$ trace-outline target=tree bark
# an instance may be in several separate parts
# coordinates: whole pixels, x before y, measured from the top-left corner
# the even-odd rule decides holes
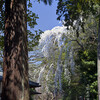
[[[5,31],[4,48],[4,55],[3,72],[3,83],[2,96],[2,100],[29,100],[29,92],[28,69],[28,58],[27,41],[27,29],[26,12],[26,0],[5,0]]]
[[[98,42],[97,55],[97,65],[98,69],[97,67],[98,77],[98,100],[100,100],[100,18],[99,16],[99,21],[98,34]]]

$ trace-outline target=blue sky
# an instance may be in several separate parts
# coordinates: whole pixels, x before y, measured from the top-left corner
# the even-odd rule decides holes
[[[37,24],[39,25],[36,25],[34,29],[41,29],[43,31],[47,30],[51,30],[53,27],[57,26],[61,26],[61,22],[60,24],[59,21],[57,19],[56,11],[57,5],[57,1],[53,1],[52,5],[51,6],[47,5],[46,5],[42,2],[39,3],[35,1],[34,3],[33,1],[33,9],[32,7],[33,13],[34,11],[37,15],[38,13],[39,19],[37,19]]]

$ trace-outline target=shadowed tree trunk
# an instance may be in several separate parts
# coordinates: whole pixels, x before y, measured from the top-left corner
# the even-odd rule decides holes
[[[2,96],[2,100],[29,100],[29,92],[28,75],[28,58],[27,41],[27,29],[26,12],[26,0],[5,0],[5,31],[4,48],[4,56],[3,73],[3,85]]]
[[[97,52],[98,50],[97,57],[97,62],[98,66],[97,64],[98,70],[97,69],[98,73],[98,100],[100,100],[100,18],[99,16],[99,21],[98,34],[98,47]]]

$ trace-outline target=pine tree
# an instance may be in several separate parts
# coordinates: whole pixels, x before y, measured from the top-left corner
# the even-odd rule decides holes
[[[26,11],[26,0],[5,0],[5,26],[4,43],[4,56],[3,73],[3,85],[2,96],[2,100],[29,100],[29,93],[28,76],[28,58],[27,41],[27,28]]]

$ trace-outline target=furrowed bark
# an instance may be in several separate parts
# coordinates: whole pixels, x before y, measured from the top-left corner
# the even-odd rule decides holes
[[[29,100],[29,92],[28,75],[28,58],[27,41],[27,29],[26,12],[26,0],[5,0],[5,31],[4,48],[4,56],[3,73],[3,83],[2,96],[2,100]]]

